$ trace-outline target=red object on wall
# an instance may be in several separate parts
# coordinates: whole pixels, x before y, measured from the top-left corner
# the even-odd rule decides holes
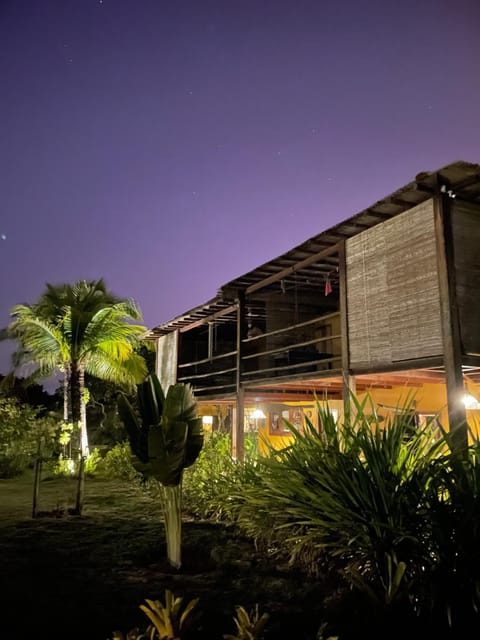
[[[325,284],[325,296],[328,296],[331,292],[332,294],[332,288],[329,276],[328,275]]]

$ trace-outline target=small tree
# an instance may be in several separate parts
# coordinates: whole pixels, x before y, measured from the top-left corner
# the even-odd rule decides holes
[[[82,455],[88,455],[88,441],[84,390],[86,373],[131,388],[146,377],[147,368],[144,358],[134,350],[140,346],[146,327],[131,322],[141,318],[141,312],[132,298],[122,299],[108,291],[103,279],[92,281],[81,280],[73,284],[47,285],[45,291],[36,303],[28,305],[15,305],[11,311],[12,321],[5,331],[0,332],[0,338],[11,338],[17,340],[19,348],[14,354],[14,368],[23,365],[33,365],[37,368],[31,379],[47,377],[59,369],[64,375],[65,393],[69,392],[72,421],[81,434],[80,447]],[[64,414],[64,420],[69,409],[66,403]]]
[[[183,470],[192,465],[197,458],[203,446],[202,419],[197,416],[197,405],[190,385],[181,383],[172,384],[165,395],[156,374],[151,373],[143,383],[137,386],[138,411],[134,409],[126,396],[121,394],[118,404],[120,416],[127,431],[132,451],[135,455],[134,466],[146,479],[153,478],[158,481],[162,496],[168,559],[171,565],[178,569],[181,565],[181,489]]]

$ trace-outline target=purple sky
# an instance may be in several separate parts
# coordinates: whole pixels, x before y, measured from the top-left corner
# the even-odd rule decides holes
[[[115,294],[134,297],[142,309],[145,324],[150,328],[212,298],[219,286],[366,207],[413,179],[417,172],[436,169],[457,159],[480,163],[480,2],[476,0],[215,0],[0,0],[0,326],[6,326],[13,304],[36,301],[46,284],[103,277]],[[5,344],[0,349],[0,372],[8,369]]]

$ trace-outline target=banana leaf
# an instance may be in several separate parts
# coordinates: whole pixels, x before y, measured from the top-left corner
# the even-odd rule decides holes
[[[165,395],[156,374],[150,374],[144,383],[137,386],[138,413],[125,396],[120,396],[118,403],[120,417],[126,428],[132,451],[141,463],[134,466],[146,477],[152,476],[165,486],[175,486],[181,482],[183,469],[194,464],[203,446],[203,430],[201,418],[197,416],[197,406],[191,385],[180,383],[172,384]]]

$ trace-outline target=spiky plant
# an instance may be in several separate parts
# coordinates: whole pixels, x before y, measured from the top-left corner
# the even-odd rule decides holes
[[[466,454],[460,454],[450,433],[445,431],[443,435],[448,448],[444,456],[436,461],[427,492],[425,516],[430,525],[428,543],[430,552],[425,567],[422,580],[415,594],[417,607],[420,612],[433,612],[435,617],[446,620],[449,626],[457,630],[462,625],[469,626],[469,620],[477,617],[480,610],[480,437],[471,430],[470,441]]]
[[[336,425],[331,413],[318,404],[317,408],[322,428],[319,433],[308,420],[302,434],[290,425],[295,440],[291,445],[259,461],[261,481],[256,485],[248,484],[238,496],[238,523],[249,534],[258,539],[277,540],[288,548],[292,562],[313,563],[322,561],[326,555],[342,567],[344,576],[353,584],[370,594],[375,601],[387,605],[406,594],[410,582],[422,571],[425,549],[423,542],[428,524],[424,516],[426,491],[429,469],[439,453],[440,441],[433,438],[430,428],[420,429],[411,435],[409,420],[393,420],[381,424],[368,409],[367,404],[353,399],[354,405],[350,421]]]
[[[250,613],[242,606],[238,606],[236,607],[234,620],[236,628],[236,635],[224,634],[223,636],[224,640],[261,640],[263,637],[263,633],[270,616],[265,612],[260,615],[258,603]]]
[[[181,567],[181,488],[183,471],[195,462],[203,446],[202,418],[197,416],[197,407],[191,385],[181,383],[171,384],[165,395],[157,376],[151,373],[144,382],[137,386],[137,411],[125,395],[121,395],[118,402],[119,413],[127,431],[132,451],[135,455],[134,466],[146,479],[153,478],[158,481],[161,490],[167,543],[167,556],[170,563],[176,568]]]
[[[112,640],[181,640],[185,632],[191,624],[193,611],[197,605],[199,600],[198,598],[190,600],[187,604],[183,604],[183,598],[175,596],[169,589],[165,589],[165,601],[145,599],[145,604],[141,604],[140,608],[148,618],[151,623],[143,633],[138,627],[133,629],[125,636],[121,631],[115,631]]]

